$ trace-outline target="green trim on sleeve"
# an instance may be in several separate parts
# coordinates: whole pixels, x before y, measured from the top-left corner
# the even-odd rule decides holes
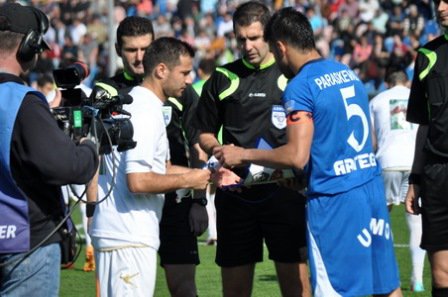
[[[239,87],[240,79],[236,74],[232,72],[227,69],[221,67],[217,67],[216,70],[226,76],[230,81],[230,86],[219,94],[219,99],[222,100],[234,93],[238,88]]]
[[[425,48],[420,48],[418,51],[427,57],[429,61],[429,63],[427,67],[419,73],[419,79],[422,80],[427,76],[432,68],[436,63],[437,59],[437,54],[433,51],[429,50]]]

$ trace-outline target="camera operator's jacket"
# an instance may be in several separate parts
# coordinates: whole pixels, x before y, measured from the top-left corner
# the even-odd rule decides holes
[[[58,127],[48,108],[48,104],[42,94],[24,85],[19,77],[0,72],[0,209],[0,254],[25,252],[34,247],[51,233],[64,215],[64,207],[60,188],[62,184],[75,183],[80,184],[88,182],[94,174],[98,164],[98,159],[94,144],[88,141],[77,146]],[[56,232],[53,236],[49,237],[45,244],[60,242],[61,236]]]
[[[28,250],[30,245],[30,234],[29,229],[28,206],[26,196],[18,187],[12,176],[10,165],[10,149],[13,129],[16,117],[22,102],[26,94],[33,90],[25,86],[20,86],[12,82],[8,82],[1,85],[0,92],[3,98],[0,102],[0,139],[0,203],[2,211],[0,218],[0,252],[23,252]],[[35,95],[44,100],[43,96],[36,92]]]

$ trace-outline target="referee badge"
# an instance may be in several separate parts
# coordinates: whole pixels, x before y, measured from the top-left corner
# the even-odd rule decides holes
[[[271,120],[273,125],[277,128],[279,129],[283,129],[285,128],[287,124],[286,119],[286,113],[284,108],[280,105],[274,105],[272,108]]]
[[[170,106],[162,106],[162,111],[165,124],[165,126],[168,126],[171,121],[172,115],[172,107]]]

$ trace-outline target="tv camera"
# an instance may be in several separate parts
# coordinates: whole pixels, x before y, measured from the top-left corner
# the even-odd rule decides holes
[[[61,89],[62,98],[61,107],[53,108],[52,112],[60,128],[76,142],[90,134],[94,137],[99,146],[99,154],[109,154],[112,150],[112,146],[117,146],[117,151],[125,151],[135,147],[136,143],[133,139],[133,127],[130,120],[131,114],[123,109],[123,104],[130,104],[133,100],[130,95],[114,94],[107,90],[99,86],[95,86],[89,96],[79,87],[82,81],[88,74],[88,69],[86,65],[80,62],[76,62],[68,67],[54,70],[53,73],[56,85]]]

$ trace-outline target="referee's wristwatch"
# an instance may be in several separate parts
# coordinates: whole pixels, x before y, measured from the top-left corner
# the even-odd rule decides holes
[[[205,207],[207,205],[207,201],[208,202],[206,197],[202,197],[200,198],[192,198],[192,203],[196,203]]]

